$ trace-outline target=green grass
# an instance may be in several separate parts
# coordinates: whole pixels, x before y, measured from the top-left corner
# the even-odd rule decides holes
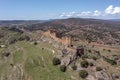
[[[23,52],[19,50],[20,51],[16,51],[13,55],[13,60],[14,64],[21,63],[23,60]]]
[[[71,77],[76,79],[77,80],[85,80],[87,79],[83,79],[79,77],[79,71],[73,71],[71,68],[67,67],[67,71],[65,72],[61,72],[59,67],[61,66],[55,66],[52,64],[52,60],[55,55],[57,55],[57,49],[50,45],[50,44],[42,42],[40,42],[36,45],[32,44],[34,43],[23,41],[19,41],[21,42],[18,42],[14,44],[8,46],[9,51],[11,51],[12,55],[11,54],[14,65],[19,65],[19,64],[24,66],[24,70],[25,74],[28,74],[26,75],[30,76],[31,80],[72,80]],[[5,74],[9,72],[9,70],[11,70],[10,66],[10,62],[8,58],[7,60],[9,61],[2,60],[3,62],[4,63],[0,64],[0,75],[4,73]],[[0,47],[0,52],[1,52],[5,49],[1,48]],[[53,50],[55,51],[54,55],[52,51]],[[105,53],[108,54],[105,51],[101,54]],[[81,59],[76,62],[79,63]],[[98,50],[100,49],[96,49],[94,50]],[[43,48],[45,49],[42,49]],[[113,51],[112,52],[113,54]]]
[[[16,46],[20,48],[23,48],[23,51],[16,51],[13,56],[14,57],[13,59],[15,63],[21,63],[21,60],[25,60],[23,66],[24,64],[25,71],[28,75],[32,77],[33,80],[71,80],[70,76],[68,71],[66,72],[65,73],[60,71],[59,66],[55,66],[52,64],[52,60],[54,56],[52,52],[52,49],[54,49],[50,44],[41,42],[39,43],[38,44],[38,45],[31,44],[30,42],[26,42],[22,41],[24,42],[18,42],[14,45],[11,45],[14,50],[15,47],[13,46]],[[44,48],[44,50],[41,49]]]

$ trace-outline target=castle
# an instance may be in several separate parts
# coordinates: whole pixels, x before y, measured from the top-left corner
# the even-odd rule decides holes
[[[54,29],[49,29],[49,30],[43,33],[43,36],[49,37],[53,39],[58,42],[62,43],[62,44],[67,46],[71,46],[72,42],[71,37],[69,36],[62,37],[61,34],[57,33]]]

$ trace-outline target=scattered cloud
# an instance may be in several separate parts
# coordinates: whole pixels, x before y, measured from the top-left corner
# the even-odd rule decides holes
[[[88,16],[92,13],[89,11],[85,11],[87,12],[82,12],[81,11],[80,16]]]
[[[113,6],[111,5],[109,6],[105,9],[105,13],[107,14],[111,14],[113,11]]]
[[[93,16],[102,16],[102,13],[100,11],[96,10],[95,10],[93,14]]]
[[[105,9],[105,14],[110,15],[120,15],[120,7],[113,7],[113,5],[109,5],[111,6],[107,6],[109,7]]]
[[[63,13],[59,16],[62,17],[103,17],[107,16],[105,17],[110,16],[120,16],[120,7],[119,6],[115,6],[115,8],[113,5],[109,5],[106,9],[103,10],[105,11],[94,10],[96,11],[88,11],[78,12],[74,12],[76,11],[66,13],[66,12]]]

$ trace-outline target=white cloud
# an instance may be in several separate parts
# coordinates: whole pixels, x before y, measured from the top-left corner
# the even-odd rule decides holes
[[[89,11],[84,12],[86,11],[84,11],[80,13],[80,16],[90,16],[91,12]]]
[[[72,11],[74,12],[65,13],[65,12],[60,15],[60,17],[71,17],[76,16],[76,12]]]
[[[120,7],[113,7],[113,5],[108,6],[105,10],[105,14],[112,15],[116,15],[120,14]]]
[[[109,5],[105,10],[101,11],[97,10],[93,11],[89,11],[75,12],[76,11],[65,13],[65,12],[60,15],[60,17],[106,17],[119,16],[120,18],[120,7],[119,6],[115,6],[115,8],[113,5]]]
[[[105,9],[105,13],[107,14],[111,14],[113,11],[113,6],[111,5],[109,6]]]
[[[77,17],[86,16],[90,16],[91,14],[91,12],[89,11],[77,12],[73,12],[75,11],[67,13],[63,13],[59,16],[62,17]]]
[[[120,14],[120,7],[115,7],[113,11],[113,14]]]
[[[101,16],[102,15],[100,11],[96,10],[95,10],[93,14],[93,16]]]

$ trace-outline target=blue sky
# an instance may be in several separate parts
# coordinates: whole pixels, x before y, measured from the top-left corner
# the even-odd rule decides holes
[[[110,19],[119,19],[120,17],[120,0],[0,0],[0,20],[31,20],[29,19],[33,20],[40,19],[38,20],[48,19],[65,18],[73,17],[88,18],[93,18]]]

